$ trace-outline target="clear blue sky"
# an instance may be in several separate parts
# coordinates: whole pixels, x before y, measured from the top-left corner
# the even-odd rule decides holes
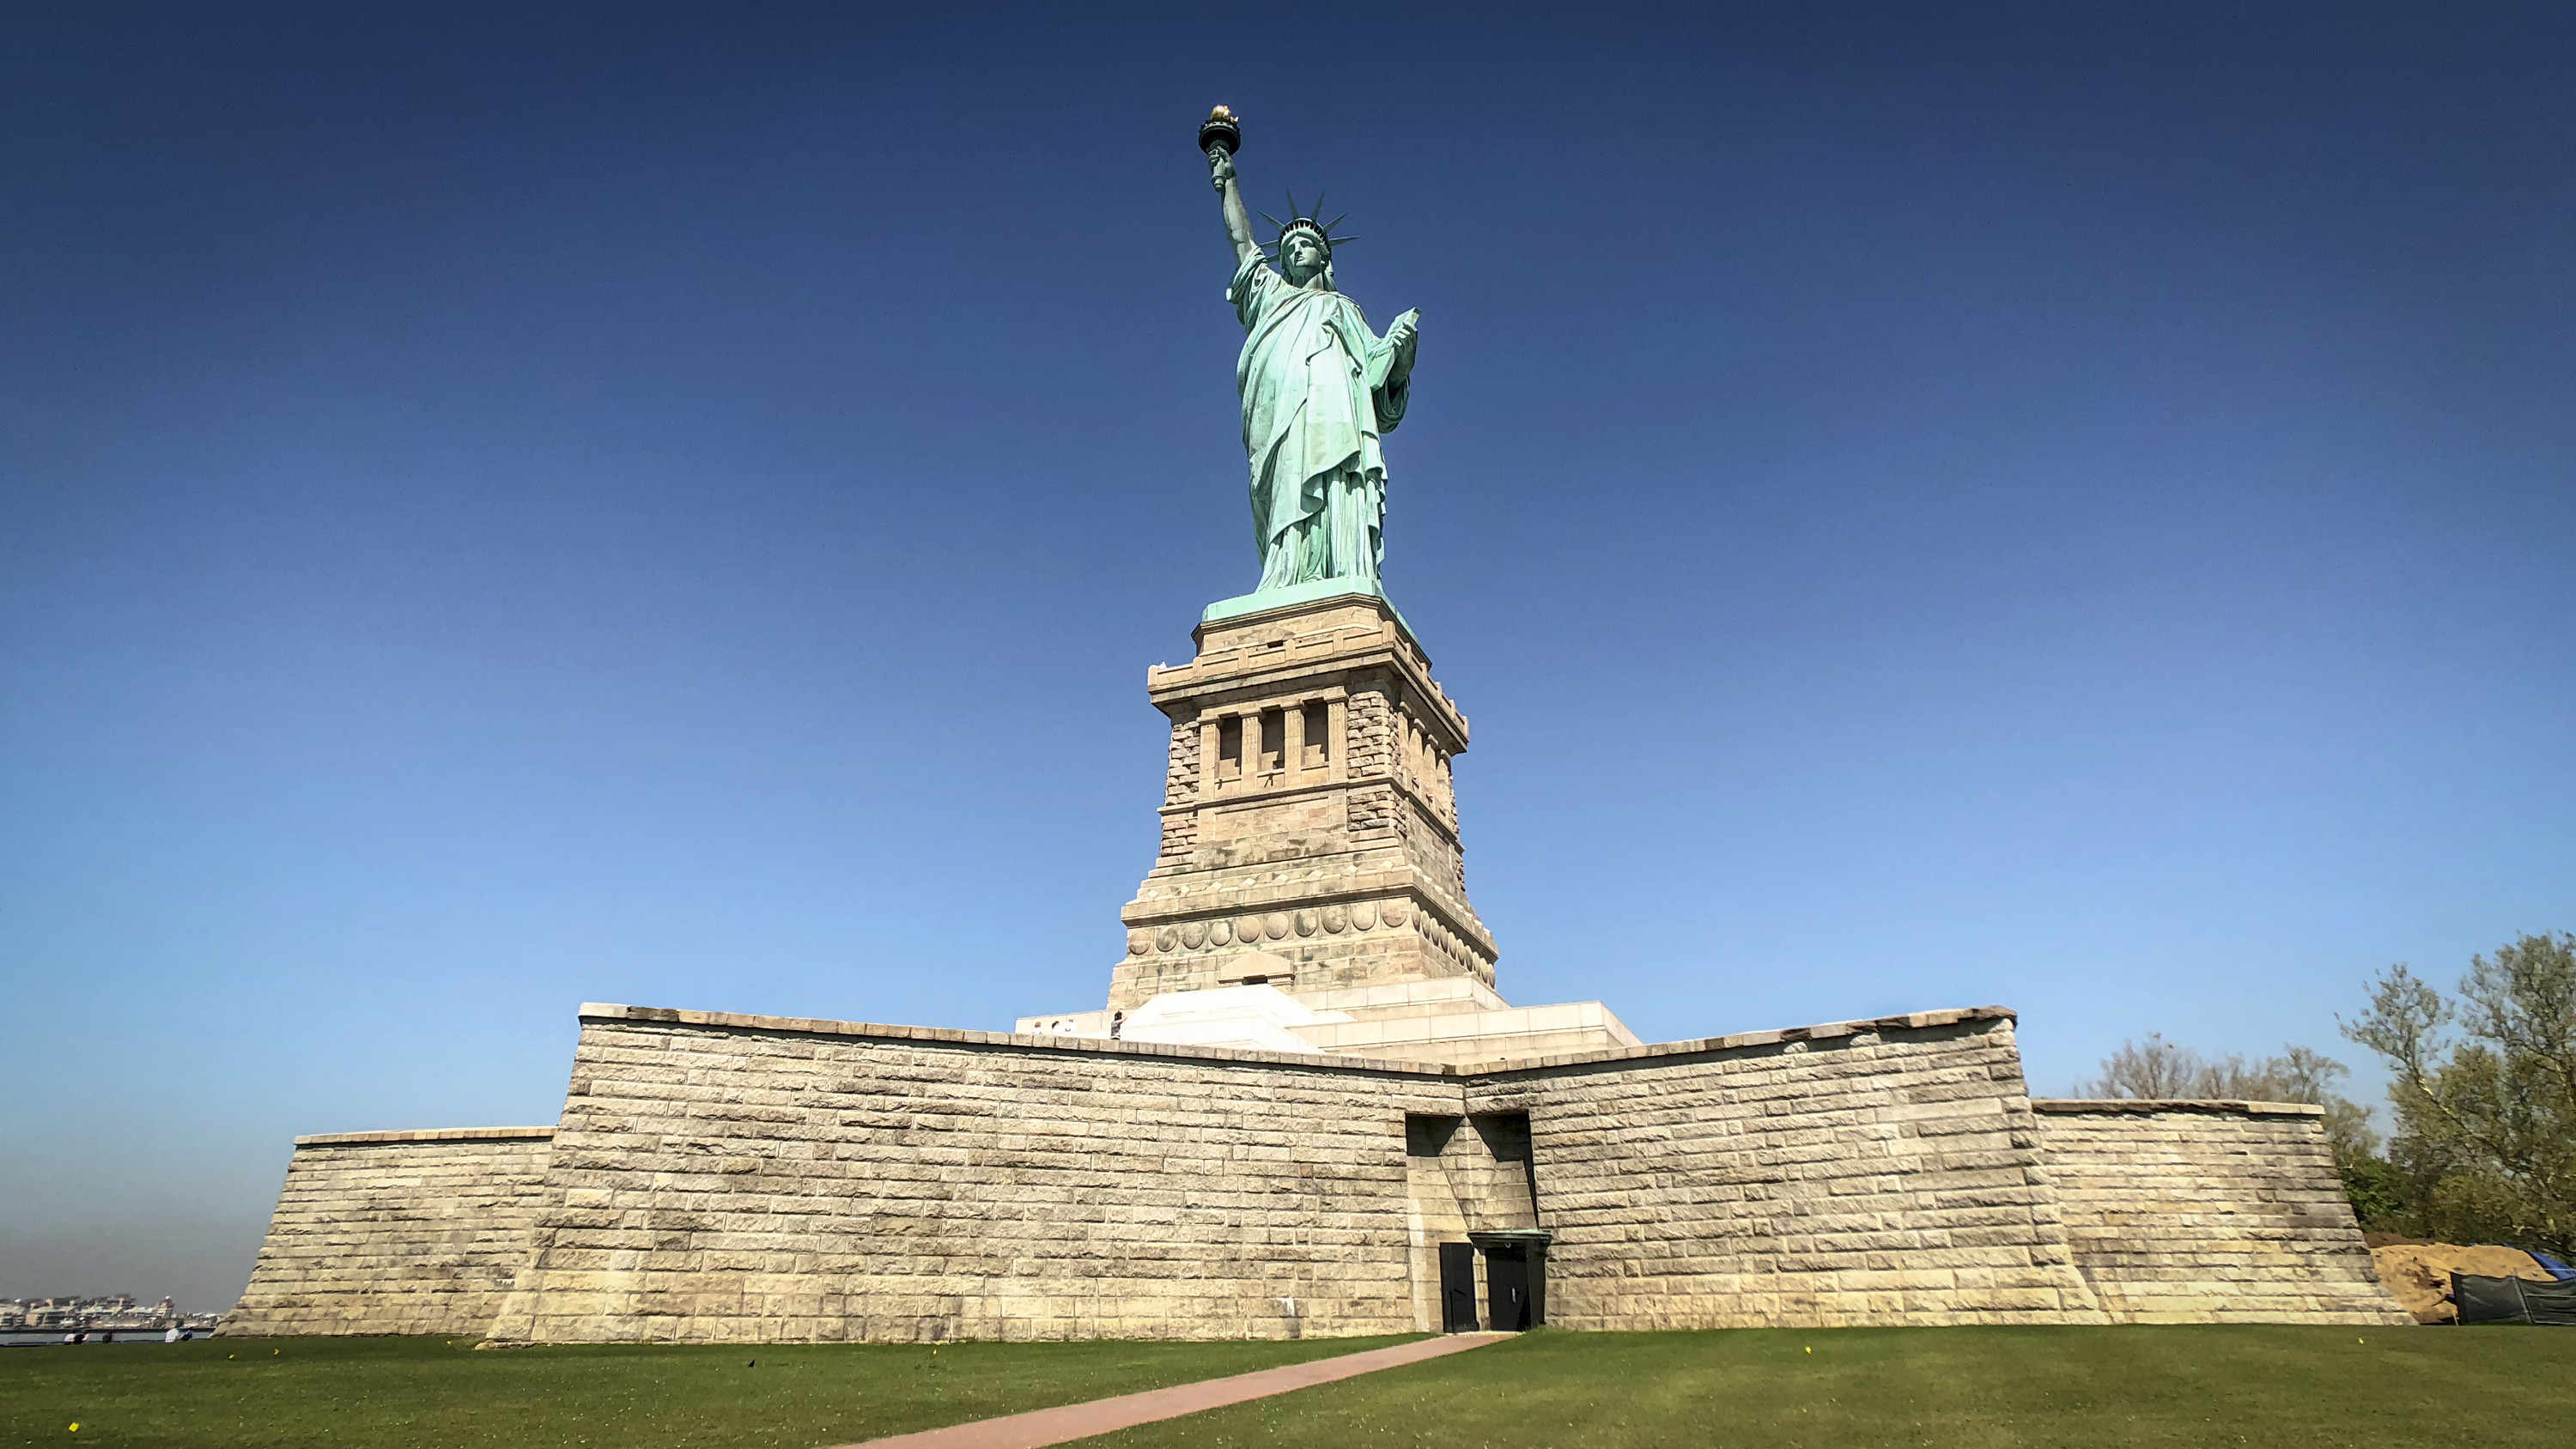
[[[1653,1039],[1996,1001],[2018,1008],[2034,1088],[2060,1092],[2124,1038],[2153,1030],[2212,1051],[2328,1048],[2372,972],[2403,959],[2441,980],[2516,933],[2576,926],[2576,10],[2540,6],[2044,5],[2013,7],[1088,7],[1018,15],[957,7],[13,5],[0,28],[0,1061],[0,1293],[127,1290],[221,1307],[241,1286],[296,1132],[552,1121],[582,999],[986,1028],[1099,1002],[1154,835],[1164,733],[1142,671],[1186,656],[1196,611],[1253,583],[1222,232],[1191,133],[1213,101],[1249,116],[1243,169],[1256,204],[1290,186],[1352,212],[1339,278],[1376,320],[1425,313],[1413,411],[1392,439],[1388,581],[1476,732],[1458,771],[1471,885],[1516,1000],[1604,999]]]

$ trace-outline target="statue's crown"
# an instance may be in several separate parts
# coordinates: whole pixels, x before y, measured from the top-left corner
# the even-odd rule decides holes
[[[1319,193],[1311,210],[1300,209],[1291,192],[1288,196],[1289,221],[1283,223],[1265,213],[1260,214],[1276,231],[1273,241],[1263,249],[1275,259],[1280,253],[1280,246],[1290,234],[1302,232],[1312,235],[1324,246],[1328,257],[1336,246],[1356,239],[1355,237],[1334,235],[1332,231],[1347,215],[1338,216],[1328,223],[1318,220],[1324,194]]]

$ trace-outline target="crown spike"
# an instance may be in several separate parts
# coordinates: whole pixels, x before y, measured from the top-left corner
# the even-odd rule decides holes
[[[1307,215],[1310,220],[1320,217],[1321,210],[1324,200],[1325,193],[1319,191],[1311,210]]]

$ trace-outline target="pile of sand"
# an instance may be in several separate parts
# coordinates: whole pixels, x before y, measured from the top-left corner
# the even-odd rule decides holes
[[[2456,1307],[2445,1299],[2453,1272],[2495,1277],[2515,1276],[2538,1281],[2550,1281],[2554,1276],[2522,1250],[2496,1246],[2468,1246],[2423,1242],[2403,1242],[2374,1247],[2370,1250],[2380,1279],[2404,1307],[2422,1324],[2448,1324],[2456,1321]]]

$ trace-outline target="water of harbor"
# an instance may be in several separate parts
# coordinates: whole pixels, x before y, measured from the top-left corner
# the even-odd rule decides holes
[[[74,1348],[120,1347],[143,1344],[164,1348],[163,1330],[155,1329],[114,1330],[112,1342],[106,1338],[111,1330],[89,1330],[88,1343],[68,1344],[64,1341],[67,1330],[0,1331],[0,1348],[38,1347],[47,1346]],[[195,1330],[192,1335],[198,1340],[209,1336],[206,1330]]]

